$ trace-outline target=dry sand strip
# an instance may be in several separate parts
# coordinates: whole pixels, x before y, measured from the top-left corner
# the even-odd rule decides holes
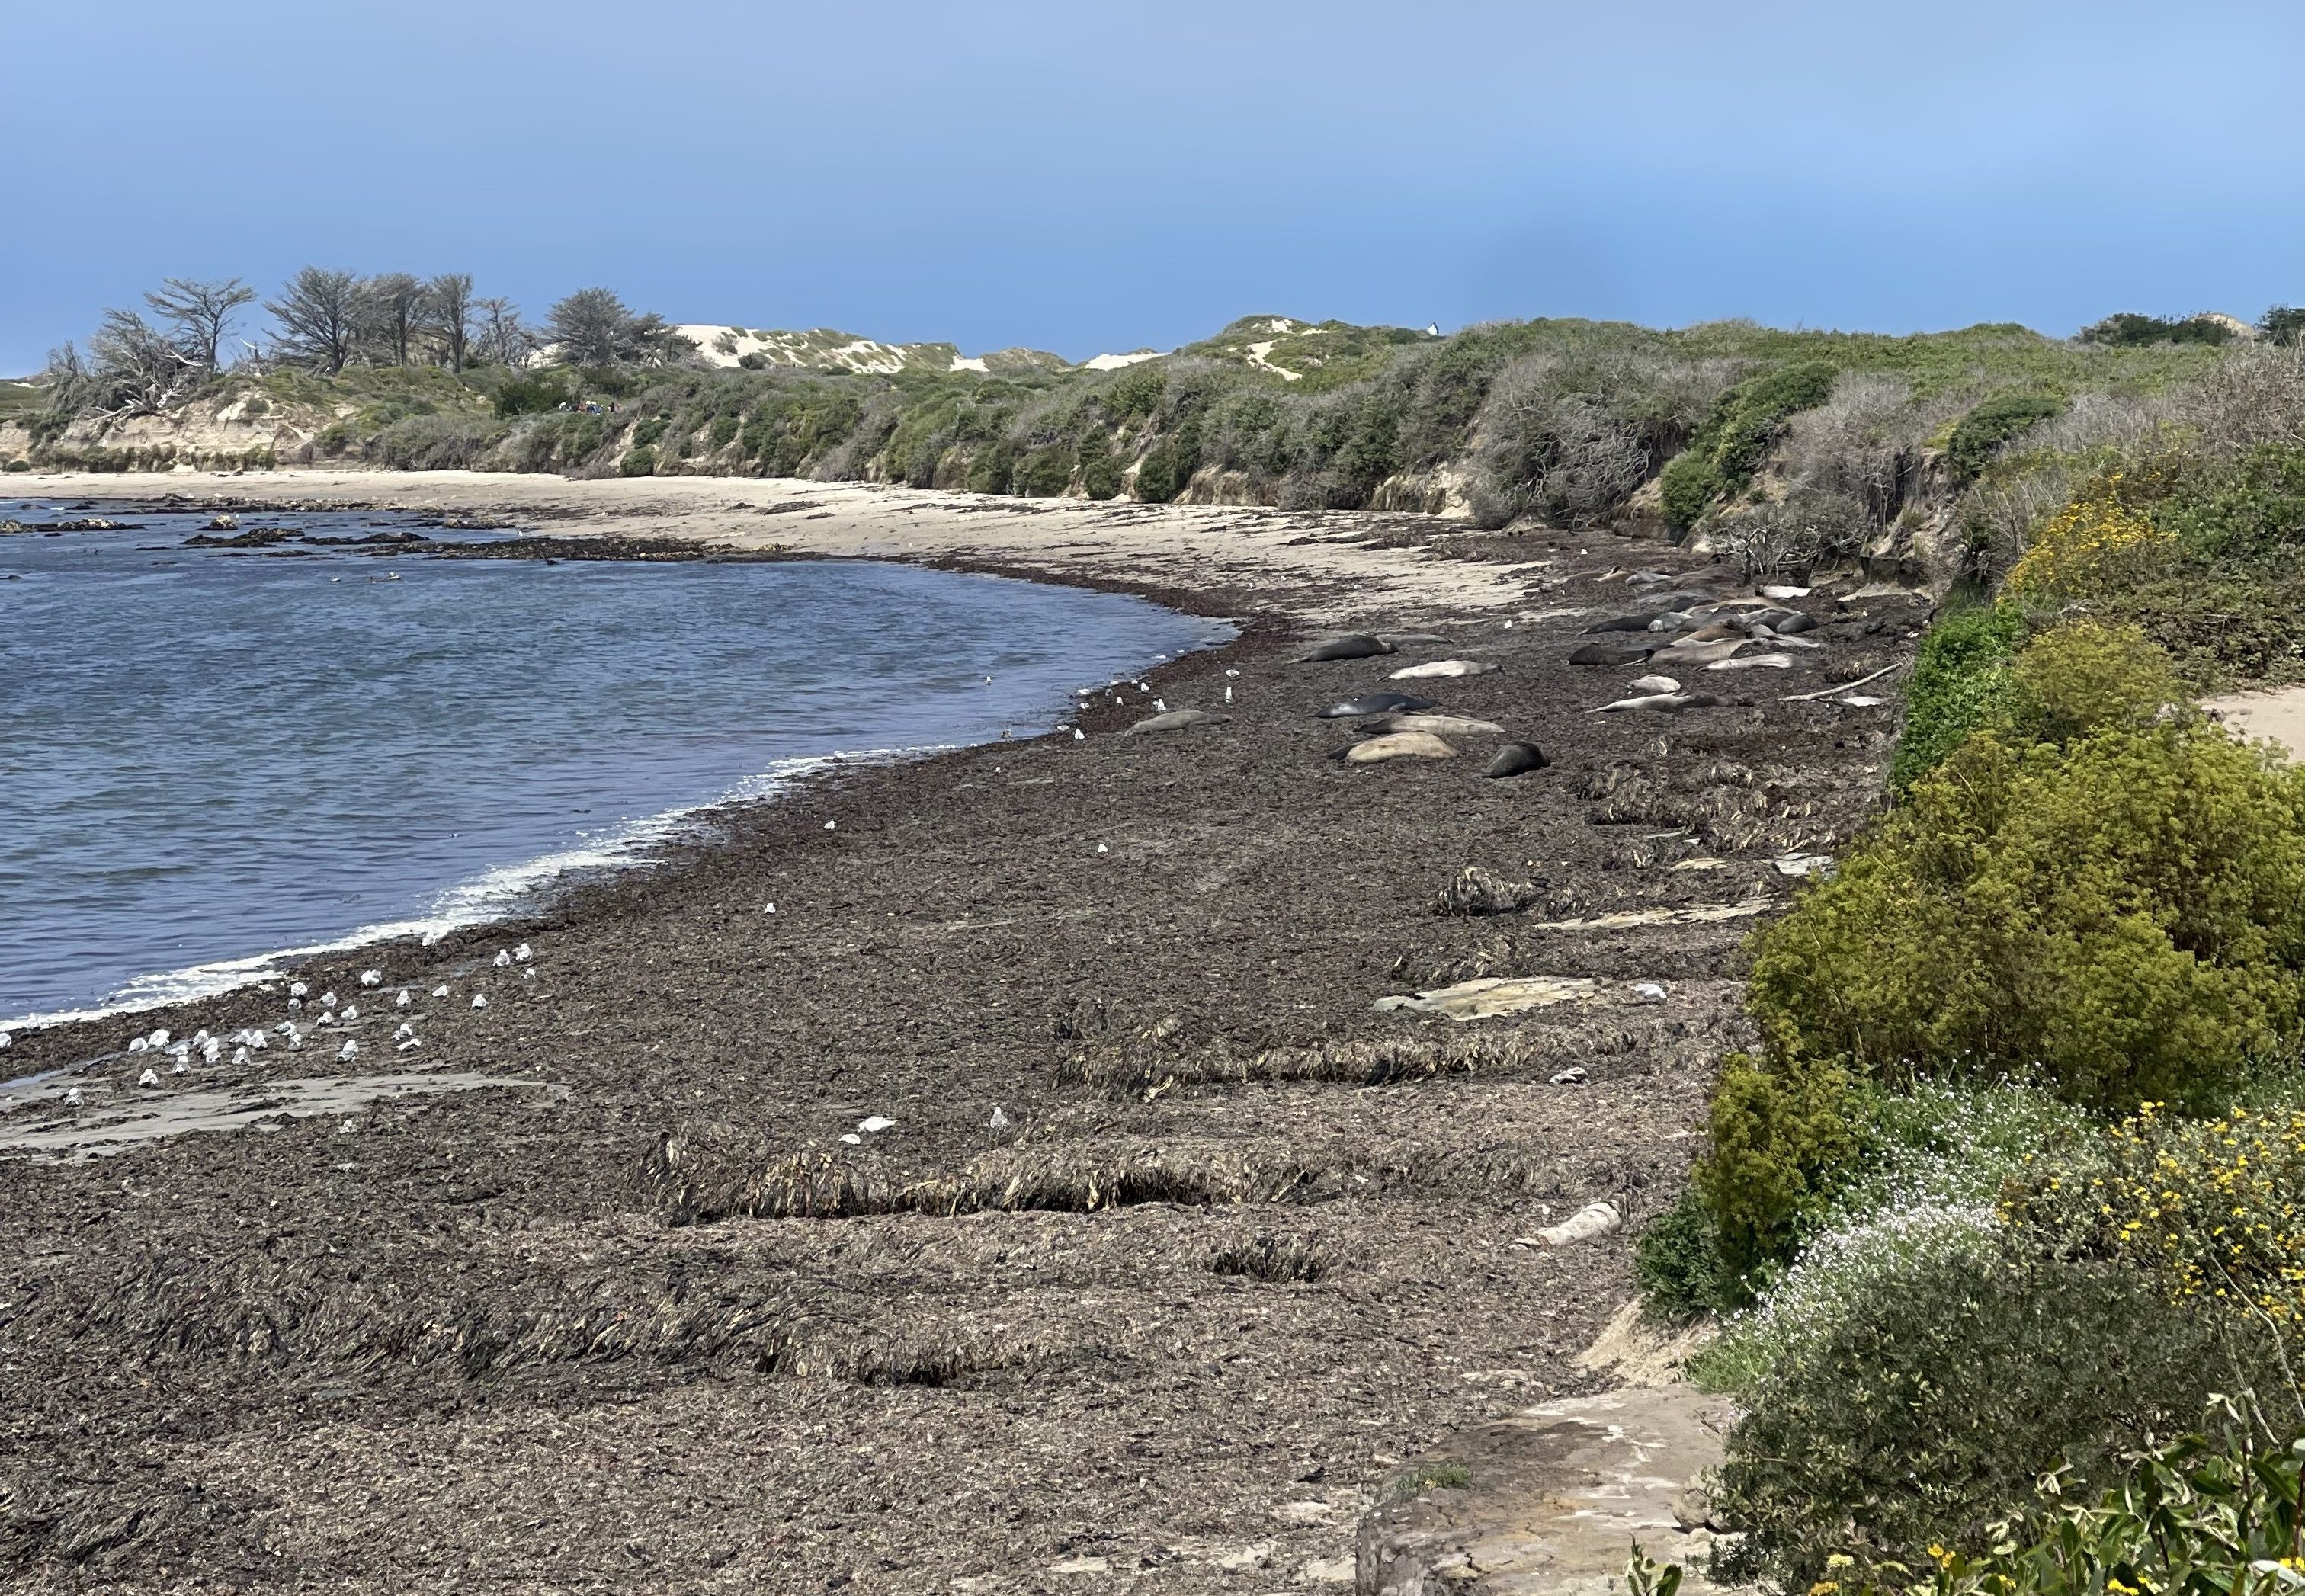
[[[1798,889],[1770,861],[1839,846],[1877,794],[1894,709],[1778,701],[1779,683],[1661,719],[1586,714],[1637,672],[1568,667],[1577,615],[1503,626],[1506,614],[1621,607],[1612,568],[1696,564],[1675,550],[1596,533],[1537,570],[1527,539],[1379,550],[1289,542],[1331,524],[1265,514],[1230,552],[1038,553],[1063,573],[1252,619],[1241,641],[1147,677],[1171,706],[1233,702],[1229,721],[1170,735],[1118,736],[1143,709],[1100,701],[1087,733],[830,775],[776,802],[727,811],[715,837],[512,924],[316,963],[307,978],[346,987],[367,967],[418,991],[427,1070],[539,1087],[396,1093],[351,1110],[144,1141],[71,1162],[69,1108],[42,1099],[43,1158],[0,1158],[0,1579],[47,1590],[1316,1591],[1352,1581],[1357,1524],[1459,1431],[1614,1383],[1576,1362],[1629,1295],[1631,1236],[1682,1182],[1710,1071],[1745,1036],[1734,973],[1748,919],[1716,914]],[[1444,707],[1543,744],[1551,768],[1491,782],[1476,758],[1354,767],[1331,758],[1352,734],[1314,710],[1379,686],[1398,660],[1286,663],[1342,594],[1365,623],[1410,632],[1453,616],[1450,647],[1502,667],[1449,684]],[[20,1034],[11,1071],[70,1070],[91,1103],[181,1089],[253,1103],[312,1068],[278,1049],[140,1089],[131,1029],[226,1031],[281,1020],[285,995],[251,989],[179,1009]],[[490,511],[522,491],[661,536],[626,485],[361,479],[356,497]],[[1918,613],[1892,598],[1818,609],[1823,648],[1787,675],[1821,684],[1901,658]],[[1530,976],[1594,984],[1573,1000],[1465,1022],[1375,1000]],[[1511,1244],[1602,1200],[1623,1227],[1557,1251]],[[1144,538],[1142,506],[1072,507],[1076,538]],[[913,556],[1008,548],[957,512]],[[315,481],[239,478],[219,491],[318,497]],[[1475,904],[1448,892],[1469,863],[1500,884]],[[779,484],[713,482],[692,491],[763,502]],[[526,940],[535,979],[495,966],[497,949]]]
[[[1131,591],[1257,591],[1270,612],[1312,624],[1348,624],[1379,613],[1493,611],[1520,601],[1530,582],[1563,569],[1570,549],[1551,554],[1541,541],[1511,561],[1467,562],[1428,558],[1430,541],[1466,529],[1419,514],[1291,513],[1254,507],[1106,504],[795,480],[703,477],[571,480],[554,475],[453,471],[411,473],[308,470],[241,473],[18,474],[0,485],[0,496],[148,500],[173,494],[198,503],[393,507],[494,514],[556,535],[693,539],[718,548],[974,565]]]

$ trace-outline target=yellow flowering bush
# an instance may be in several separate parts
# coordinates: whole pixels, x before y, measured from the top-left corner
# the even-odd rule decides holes
[[[2158,573],[2176,549],[2176,538],[2129,502],[2124,474],[2116,470],[2083,492],[2042,525],[2007,577],[2008,589],[2022,597],[2105,597],[2122,591]]]
[[[2153,1274],[2173,1301],[2249,1313],[2285,1330],[2305,1320],[2305,1227],[2298,1221],[2305,1199],[2305,1110],[2257,1111],[2240,1107],[2215,1118],[2189,1120],[2166,1115],[2162,1105],[2148,1102],[2137,1115],[2105,1131],[2100,1167],[2088,1176],[2068,1171],[2044,1208],[2081,1206],[2086,1211],[2076,1216],[2105,1255]]]

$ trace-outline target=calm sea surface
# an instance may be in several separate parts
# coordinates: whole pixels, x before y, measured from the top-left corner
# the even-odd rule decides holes
[[[684,811],[754,794],[827,755],[918,751],[1042,731],[1065,717],[1071,693],[1229,635],[1229,629],[1123,597],[876,564],[702,565],[433,558],[292,542],[247,551],[184,547],[211,513],[0,499],[0,521],[115,520],[131,530],[0,533],[0,1021],[174,999],[246,980],[280,953],[501,913],[567,870],[605,867],[675,830]],[[241,512],[240,526],[348,539],[420,524],[404,514]]]

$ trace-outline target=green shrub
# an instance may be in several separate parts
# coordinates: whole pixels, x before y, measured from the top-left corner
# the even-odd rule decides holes
[[[715,416],[710,425],[709,433],[711,447],[716,450],[724,447],[736,439],[742,426],[740,419],[733,413],[722,413]]]
[[[2301,779],[2196,717],[2150,719],[2166,673],[2140,672],[2126,641],[2097,628],[2049,633],[2018,661],[2010,726],[1971,737],[1858,841],[1833,880],[1807,890],[1791,912],[1754,936],[1750,1007],[1776,1057],[1838,1059],[1896,1088],[1922,1074],[1973,1079],[2029,1074],[2069,1102],[2122,1112],[2146,1099],[2213,1106],[2256,1065],[2291,1055],[2305,1005],[2305,832]]]
[[[2154,520],[2174,533],[2187,553],[2218,560],[2245,560],[2272,552],[2290,553],[2305,547],[2305,447],[2267,444],[2250,450],[2228,465],[2186,471],[2153,510]]]
[[[1710,1108],[1708,1150],[1695,1168],[1693,1182],[1712,1220],[1716,1268],[1713,1301],[1728,1305],[1749,1301],[1766,1268],[1791,1256],[1801,1238],[1827,1213],[1834,1193],[1862,1150],[1861,1116],[1847,1071],[1836,1064],[1796,1057],[1765,1064],[1739,1054],[1725,1059]]]
[[[588,413],[576,413],[565,418],[559,431],[560,454],[564,461],[572,463],[583,462],[598,452],[605,440],[607,429],[604,416]]]
[[[505,437],[508,429],[504,422],[485,418],[424,416],[402,420],[384,429],[369,443],[367,457],[390,470],[457,470],[476,468],[490,449]]]
[[[1933,1542],[1905,1561],[1829,1554],[1823,1567],[1834,1577],[1812,1586],[1811,1596],[2240,1596],[2250,1588],[2268,1593],[2292,1588],[2305,1533],[2301,1472],[2305,1472],[2305,1439],[2282,1444],[2259,1438],[2269,1427],[2247,1397],[2216,1396],[2206,1404],[2207,1430],[2148,1448],[2121,1461],[2117,1481],[2093,1497],[2064,1470],[2043,1478],[2035,1494],[1991,1527],[1987,1545],[1974,1553]],[[1675,1596],[1686,1571],[1651,1561],[1636,1545],[1627,1572],[1629,1596]]]
[[[657,464],[657,452],[651,445],[642,445],[628,450],[624,456],[619,468],[621,476],[628,477],[640,477],[654,475]]]
[[[1900,1211],[1818,1240],[1755,1313],[1741,1318],[1697,1362],[1700,1380],[1733,1395],[1741,1411],[1708,1490],[1715,1514],[1749,1536],[1726,1573],[1740,1578],[1765,1573],[1795,1590],[1830,1575],[1829,1558],[1919,1563],[1931,1545],[1982,1550],[1992,1525],[2049,1470],[2066,1466],[2078,1484],[2111,1484],[2130,1448],[2195,1422],[2212,1391],[2233,1389],[2236,1372],[2270,1372],[2256,1343],[2227,1336],[2215,1319],[2171,1311],[2146,1277],[2119,1266],[2060,1257],[2000,1227],[1988,1211],[1922,1208]]]
[[[2077,337],[2080,343],[2118,346],[2139,346],[2164,344],[2223,345],[2237,335],[2227,324],[2205,315],[2179,318],[2158,318],[2135,313],[2116,313],[2081,329]]]
[[[1117,497],[1122,489],[1124,463],[1108,440],[1100,434],[1083,443],[1080,454],[1084,490],[1092,500],[1104,501]]]
[[[1736,1296],[1724,1278],[1715,1220],[1701,1193],[1691,1185],[1676,1202],[1645,1227],[1635,1244],[1635,1276],[1645,1310],[1652,1317],[1671,1325],[1685,1325],[1735,1305]]]
[[[646,447],[655,445],[663,436],[668,427],[668,419],[661,417],[651,417],[642,420],[634,426],[630,436],[630,446],[634,448]]]
[[[1048,445],[1029,452],[1016,468],[1014,491],[1028,496],[1052,497],[1065,493],[1071,485],[1075,452],[1065,445]]]
[[[1973,607],[1944,616],[1931,627],[1919,648],[1907,692],[1904,725],[1891,760],[1890,783],[1900,793],[1935,766],[1997,710],[2007,691],[2011,664],[2028,630],[2025,617],[2013,605]]]
[[[1135,498],[1142,503],[1170,503],[1185,489],[1198,464],[1198,438],[1196,433],[1182,433],[1164,437],[1155,443],[1141,462],[1135,480]]]
[[[574,382],[559,371],[549,371],[509,378],[498,387],[493,399],[494,412],[501,419],[552,412],[573,401],[576,392]]]
[[[1661,487],[1668,522],[1682,530],[1693,525],[1711,504],[1743,491],[1787,422],[1795,414],[1824,403],[1831,395],[1841,369],[1830,360],[1808,360],[1786,364],[1736,385],[1722,395],[1684,452],[1668,463]]]
[[[1986,399],[1965,414],[1950,433],[1945,452],[1948,463],[1960,480],[1976,478],[2003,446],[2045,420],[2063,413],[2066,403],[2061,396],[2033,393],[1999,393]]]
[[[1684,531],[1697,521],[1721,492],[1721,480],[1709,456],[1692,448],[1674,456],[1663,468],[1660,482],[1662,513],[1669,525]]]

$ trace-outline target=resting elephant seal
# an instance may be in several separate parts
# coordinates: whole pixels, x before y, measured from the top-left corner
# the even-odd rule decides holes
[[[1303,663],[1357,659],[1393,653],[1396,649],[1393,644],[1377,637],[1363,634],[1348,634],[1325,641],[1297,658],[1295,662]]]
[[[1710,707],[1719,702],[1712,694],[1668,692],[1622,699],[1600,707],[1595,713],[1647,710],[1671,712],[1689,708]]]
[[[1169,711],[1137,722],[1127,728],[1127,734],[1176,731],[1225,722],[1230,717],[1222,714],[1187,709]]]
[[[1352,744],[1343,751],[1341,758],[1348,764],[1374,764],[1404,758],[1446,759],[1457,757],[1459,750],[1438,736],[1423,731],[1388,734]]]
[[[1394,681],[1435,678],[1469,677],[1496,671],[1501,667],[1498,664],[1451,658],[1427,662],[1402,668],[1390,674],[1386,679]]]
[[[1729,658],[1739,649],[1748,646],[1750,641],[1739,633],[1725,639],[1700,641],[1685,640],[1675,642],[1648,657],[1651,664],[1665,666],[1693,665],[1701,666]]]
[[[1490,778],[1504,778],[1546,768],[1551,762],[1537,745],[1525,742],[1511,742],[1504,744],[1498,750],[1484,771],[1484,776]]]
[[[1608,641],[1583,645],[1570,654],[1568,661],[1570,665],[1611,667],[1639,664],[1648,659],[1655,650],[1657,644]]]
[[[1340,702],[1317,712],[1316,718],[1358,718],[1393,712],[1420,710],[1433,707],[1432,701],[1394,692],[1379,692]]]
[[[1502,735],[1506,728],[1495,723],[1454,715],[1437,713],[1402,712],[1384,715],[1365,723],[1362,729],[1372,734],[1400,732],[1424,732],[1443,736]]]
[[[1628,632],[1646,632],[1659,616],[1666,612],[1661,609],[1652,609],[1634,614],[1617,616],[1597,623],[1584,629],[1586,634]]]

